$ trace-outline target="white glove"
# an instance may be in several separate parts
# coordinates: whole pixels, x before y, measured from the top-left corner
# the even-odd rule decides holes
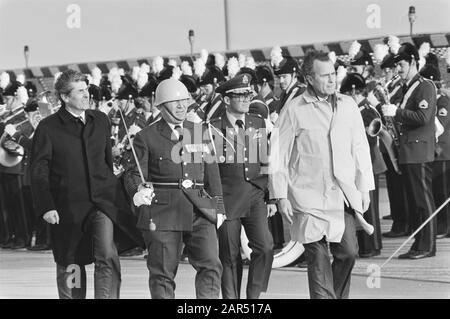
[[[396,105],[392,104],[387,104],[382,106],[382,112],[384,116],[394,117],[396,115],[397,107]]]
[[[272,112],[269,117],[270,117],[271,122],[274,123],[277,121],[278,117],[278,113],[274,112]]]
[[[144,187],[143,186],[133,197],[133,202],[136,207],[140,207],[142,205],[146,205],[150,206],[153,198],[155,196],[152,188]]]
[[[15,126],[11,124],[8,124],[5,126],[4,133],[5,131],[8,135],[12,136],[17,132]]]
[[[218,230],[220,227],[226,219],[226,215],[222,214],[217,214],[217,223],[216,225]]]
[[[132,124],[128,129],[129,135],[132,136],[136,135],[136,134],[142,130],[140,127],[135,124]]]
[[[194,123],[201,123],[202,121],[202,120],[195,111],[191,111],[186,114],[186,120],[187,120]]]
[[[108,115],[111,110],[111,106],[110,108],[107,104],[109,102],[103,102],[105,103],[100,103],[99,108],[98,106],[98,110],[102,112],[107,115]]]
[[[43,218],[47,223],[52,224],[59,224],[59,215],[57,211],[55,210],[51,210],[47,212],[43,215]]]
[[[369,93],[367,97],[367,99],[371,105],[375,107],[376,106],[380,103],[373,93],[373,91],[369,92]]]

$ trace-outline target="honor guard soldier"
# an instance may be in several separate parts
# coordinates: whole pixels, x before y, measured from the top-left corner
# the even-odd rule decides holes
[[[435,207],[432,191],[432,176],[436,142],[435,131],[436,97],[436,88],[432,82],[422,77],[418,72],[419,53],[416,47],[410,43],[403,43],[394,59],[399,74],[403,81],[404,95],[399,108],[393,104],[382,105],[382,110],[385,116],[394,116],[395,121],[401,123],[399,142],[399,161],[402,174],[406,180],[407,198],[409,204],[410,224],[414,232],[434,211]],[[431,220],[415,237],[415,241],[408,252],[398,257],[402,259],[418,259],[435,256],[436,248],[436,220]]]
[[[2,247],[6,248],[19,249],[24,248],[28,245],[30,240],[28,228],[28,222],[25,213],[23,193],[23,184],[24,164],[23,160],[24,150],[13,137],[16,132],[15,128],[26,121],[24,106],[28,97],[25,89],[21,83],[17,81],[13,81],[8,84],[3,92],[3,98],[5,102],[7,112],[3,118],[4,128],[0,133],[0,146],[3,150],[0,165],[0,182],[2,186],[4,198],[4,218],[7,231],[6,241]]]
[[[281,94],[277,112],[279,114],[283,107],[287,104],[293,99],[299,96],[305,91],[306,87],[304,83],[299,82],[298,78],[299,74],[299,67],[297,62],[291,57],[284,57],[278,65],[274,67],[274,74],[279,77],[280,88],[283,90]]]
[[[374,225],[374,233],[370,236],[362,230],[358,230],[357,234],[359,250],[359,256],[362,258],[367,258],[379,255],[382,247],[381,232],[381,228],[379,216],[379,175],[386,171],[386,165],[379,148],[379,135],[382,131],[372,132],[371,130],[372,124],[382,120],[375,109],[369,102],[365,96],[366,91],[366,80],[358,73],[349,73],[342,81],[340,89],[341,93],[351,96],[355,101],[360,109],[366,131],[366,135],[369,145],[373,172],[375,184],[375,189],[369,192],[370,198],[370,204],[368,210],[364,215],[364,219],[370,224]]]
[[[133,143],[137,156],[138,163],[124,174],[128,192],[133,199],[135,206],[140,207],[137,225],[142,231],[148,251],[147,265],[149,272],[149,286],[152,299],[175,297],[175,279],[181,254],[182,242],[186,247],[189,261],[196,270],[195,287],[197,298],[219,298],[222,267],[219,257],[216,228],[222,224],[225,212],[223,204],[219,170],[213,154],[210,141],[202,138],[209,135],[205,126],[185,120],[189,97],[186,87],[178,80],[171,78],[160,83],[156,89],[155,104],[161,111],[162,118],[137,133]]]
[[[222,84],[216,91],[221,94],[226,105],[226,112],[220,117],[211,121],[216,133],[214,139],[215,148],[218,156],[220,173],[224,195],[225,209],[227,213],[227,219],[219,230],[219,253],[223,268],[222,281],[222,296],[226,299],[240,299],[240,290],[242,278],[242,263],[240,249],[240,243],[241,225],[245,229],[249,242],[249,247],[252,249],[246,293],[249,299],[259,298],[261,293],[266,291],[270,275],[273,259],[273,240],[268,228],[267,217],[267,207],[264,199],[267,188],[267,157],[261,156],[267,153],[267,138],[264,119],[259,116],[248,113],[253,91],[250,85],[251,81],[251,76],[247,74],[241,74]],[[275,211],[275,204],[271,207]]]
[[[437,114],[436,116],[443,128],[443,133],[439,135],[436,147],[435,158],[433,169],[433,195],[435,202],[435,206],[438,207],[450,196],[450,188],[447,186],[450,181],[450,98],[440,92],[441,86],[441,78],[439,70],[434,64],[427,64],[421,69],[420,74],[424,77],[434,82],[438,91],[437,100]],[[447,204],[437,216],[437,239],[441,239],[450,236],[450,208]]]

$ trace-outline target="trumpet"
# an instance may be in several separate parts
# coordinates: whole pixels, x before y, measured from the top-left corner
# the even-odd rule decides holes
[[[386,127],[391,136],[396,147],[400,146],[399,145],[399,133],[398,131],[395,123],[393,117],[388,116],[384,116]],[[390,97],[388,92],[385,86],[384,86],[380,83],[378,83],[375,87],[373,91],[374,94],[376,98],[380,101],[381,105],[389,104],[390,102]]]
[[[368,123],[366,127],[366,131],[369,136],[374,137],[378,136],[385,146],[395,171],[399,174],[401,174],[398,164],[396,152],[396,148],[393,137],[386,127],[382,122],[381,116],[379,112],[373,107],[367,104],[361,112],[362,118],[363,116],[364,123]]]

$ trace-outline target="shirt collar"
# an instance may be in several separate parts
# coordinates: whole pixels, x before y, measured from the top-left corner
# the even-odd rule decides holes
[[[68,113],[70,113],[73,117],[77,118],[81,118],[84,123],[86,123],[86,115],[84,110],[80,115],[78,115],[74,114],[74,113],[67,109],[66,109]]]
[[[226,110],[226,114],[228,119],[232,125],[236,127],[236,122],[238,119],[238,118],[231,114],[227,111]],[[242,118],[239,119],[242,120],[242,121],[245,127],[245,113]]]

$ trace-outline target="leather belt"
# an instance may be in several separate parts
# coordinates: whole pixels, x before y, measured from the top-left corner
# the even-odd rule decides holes
[[[188,188],[196,189],[200,189],[204,187],[204,183],[199,183],[194,180],[186,179],[181,179],[177,182],[152,182],[153,185],[156,186],[171,188],[176,188],[183,189],[181,188],[190,189]]]

